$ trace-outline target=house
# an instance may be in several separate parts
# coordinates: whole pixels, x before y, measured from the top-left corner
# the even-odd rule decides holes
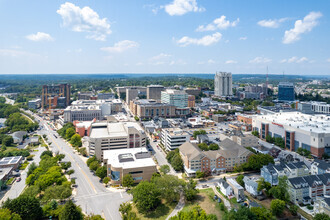
[[[322,196],[329,197],[330,195],[330,173],[326,173],[324,174],[312,175],[300,177],[290,178],[288,180],[288,191],[290,195],[290,198],[293,203],[298,203],[309,204],[314,201],[316,201],[317,196]]]
[[[326,215],[330,216],[330,198],[318,197],[317,197],[314,203],[314,214],[323,213],[328,214]]]
[[[209,143],[209,139],[208,135],[204,134],[205,135],[197,135],[197,139],[198,143],[204,143],[208,144]]]
[[[10,174],[11,175],[13,168],[14,167],[9,167],[5,168],[1,168],[0,171],[0,190],[1,190],[6,186],[6,182],[9,178]]]
[[[294,160],[293,155],[285,151],[281,151],[278,156],[277,159],[280,161],[282,161],[286,163],[293,162]]]
[[[33,137],[31,137],[30,140],[30,144],[34,145],[38,145],[39,143],[39,137],[35,136]]]
[[[12,134],[11,135],[13,138],[13,142],[16,144],[22,143],[25,135],[27,135],[27,132],[25,131],[17,131]]]
[[[255,180],[250,178],[246,176],[243,179],[246,191],[251,194],[251,195],[255,197],[262,194],[262,192],[257,190],[258,186],[258,184]]]
[[[218,184],[217,182],[219,188],[222,193],[223,194],[228,197],[229,197],[233,195],[233,191],[231,186],[222,178],[220,178],[218,182]]]
[[[237,183],[235,179],[230,178],[230,179],[227,180],[228,184],[232,187],[235,197],[237,201],[238,202],[243,201],[245,200],[244,189],[242,186]]]
[[[277,185],[278,183],[278,178],[284,176],[288,176],[286,177],[291,178],[305,176],[309,175],[309,170],[305,163],[304,162],[300,162],[290,163],[278,162],[280,163],[270,164],[266,165],[261,168],[261,175],[265,180],[265,181],[270,183],[272,185]]]
[[[330,163],[328,163],[322,160],[316,159],[315,159],[311,165],[311,174],[314,175],[319,174],[330,173]]]
[[[275,147],[272,147],[269,151],[269,153],[272,157],[277,158],[279,154],[281,151],[281,150]]]

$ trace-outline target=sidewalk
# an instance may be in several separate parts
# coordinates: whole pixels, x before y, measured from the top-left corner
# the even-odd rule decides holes
[[[172,212],[169,216],[167,216],[166,220],[170,219],[172,217],[177,215],[179,211],[180,212],[182,210],[185,205],[184,195],[183,197],[181,194],[181,197],[178,203]]]

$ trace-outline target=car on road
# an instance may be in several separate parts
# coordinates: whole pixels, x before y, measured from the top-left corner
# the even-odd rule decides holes
[[[157,142],[156,138],[154,141],[153,139],[153,142]]]
[[[21,177],[19,177],[15,180],[18,182],[20,182],[21,181]]]

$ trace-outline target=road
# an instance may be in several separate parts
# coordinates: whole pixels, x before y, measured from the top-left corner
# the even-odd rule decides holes
[[[63,154],[66,156],[64,161],[70,161],[75,172],[71,177],[76,178],[77,192],[74,197],[74,201],[82,208],[82,211],[88,214],[98,214],[102,215],[105,219],[110,220],[114,220],[121,219],[121,217],[118,210],[121,203],[129,201],[133,198],[125,192],[116,190],[111,191],[105,187],[102,183],[99,182],[99,178],[93,175],[81,157],[76,154],[73,150],[64,140],[59,137],[55,138],[54,133],[57,137],[58,135],[56,132],[52,130],[42,118],[34,116],[39,119],[43,127],[44,128],[40,131],[41,135],[46,134],[49,140],[52,142],[50,146],[53,152],[58,152]]]
[[[17,197],[22,193],[25,188],[25,181],[27,177],[27,172],[29,167],[32,162],[31,161],[27,168],[23,171],[21,173],[21,181],[19,182],[15,181],[12,185],[8,191],[0,201],[0,203],[4,201],[8,198],[13,199]],[[40,160],[40,156],[42,153],[42,152],[46,150],[44,147],[39,147],[37,152],[35,154],[33,162],[34,162],[37,164],[39,164]]]

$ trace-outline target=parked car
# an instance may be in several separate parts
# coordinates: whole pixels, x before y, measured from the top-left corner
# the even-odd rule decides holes
[[[21,181],[21,177],[19,177],[15,180],[18,182],[20,182]]]

